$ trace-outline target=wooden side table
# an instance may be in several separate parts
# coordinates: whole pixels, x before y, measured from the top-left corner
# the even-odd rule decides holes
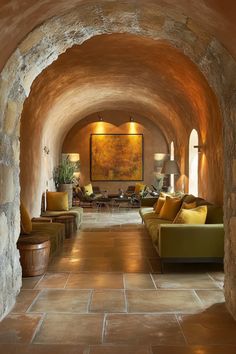
[[[74,221],[75,217],[72,215],[62,215],[60,216],[54,217],[53,220],[54,222],[61,223],[65,225],[65,237],[67,238],[71,238],[73,235],[75,230],[74,229]]]
[[[50,249],[50,241],[48,236],[48,238],[44,236],[43,237],[39,236],[28,236],[24,237],[20,237],[17,243],[17,247],[20,253],[20,261],[22,268],[22,276],[27,277],[36,276],[44,274],[47,269],[49,259]]]

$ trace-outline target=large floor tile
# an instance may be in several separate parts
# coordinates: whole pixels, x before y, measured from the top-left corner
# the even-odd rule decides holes
[[[121,345],[123,346],[117,345],[102,345],[98,346],[91,346],[90,349],[89,354],[135,354],[150,354],[150,351],[149,346],[127,346]]]
[[[0,324],[0,343],[30,343],[33,337],[37,327],[38,326],[42,316],[38,314],[9,314]]]
[[[22,289],[16,299],[16,303],[12,311],[12,313],[19,313],[26,312],[27,310],[30,306],[37,296],[39,294],[40,290],[26,290]]]
[[[148,262],[147,258],[134,256],[124,257],[125,256],[121,257],[114,257],[113,266],[113,270],[129,273],[149,273],[151,272],[151,268],[149,263]]]
[[[93,293],[91,303],[89,309],[89,311],[94,312],[126,312],[126,305],[124,291],[122,290],[95,290]]]
[[[88,352],[88,347],[83,345],[49,345],[31,344],[27,345],[21,344],[0,344],[0,353],[5,354],[87,354]]]
[[[67,288],[71,288],[92,289],[104,288],[111,289],[121,289],[124,287],[123,282],[123,275],[121,274],[107,273],[89,273],[84,273],[70,274],[66,287]]]
[[[91,291],[87,290],[82,290],[68,289],[64,290],[50,289],[48,290],[43,290],[40,294],[36,301],[31,307],[29,312],[60,312],[83,313],[88,313],[88,303],[91,295]]]
[[[34,277],[30,277],[22,278],[22,289],[33,289],[43,276],[38,276]]]
[[[128,289],[155,289],[155,286],[150,275],[151,274],[133,274],[129,273],[131,274],[125,274],[124,276],[125,284],[125,288]]]
[[[132,312],[136,313],[143,312],[173,312],[190,313],[202,310],[202,306],[196,296],[193,290],[175,290],[177,291],[169,290],[127,290],[126,293],[127,300],[128,312]]]
[[[109,343],[126,344],[133,345],[141,344],[143,345],[148,344],[165,345],[163,344],[176,345],[184,345],[185,341],[182,332],[174,315],[146,315],[119,314],[115,315],[108,315],[106,319],[104,342]]]
[[[215,282],[205,273],[183,273],[179,274],[154,274],[153,277],[157,287],[159,288],[170,289],[219,289],[219,288]]]
[[[227,354],[235,354],[236,352],[236,346],[177,346],[156,346],[152,347],[152,354]]]
[[[109,272],[113,270],[112,267],[112,263],[113,263],[112,259],[104,257],[93,257],[95,258],[90,258],[82,259],[82,262],[83,264],[81,268],[81,271],[92,271]]]
[[[49,264],[48,269],[49,272],[69,272],[71,271],[76,272],[81,271],[82,267],[82,260],[78,257],[56,257],[52,258]]]
[[[188,344],[195,345],[236,345],[236,323],[227,311],[224,304],[220,304],[218,305],[214,305],[203,312],[199,314],[191,315],[178,315],[178,319]]]
[[[103,319],[103,315],[97,314],[86,314],[82,315],[72,314],[47,314],[45,317],[40,329],[35,336],[34,343],[47,344],[97,344],[101,343],[102,339]]]
[[[225,301],[225,299],[224,294],[222,290],[196,290],[196,293],[197,295],[200,299],[204,306],[205,307],[209,307],[215,304],[220,303],[224,303]]]
[[[48,273],[44,275],[44,276],[37,284],[35,288],[37,289],[50,288],[64,288],[69,275],[68,273]]]

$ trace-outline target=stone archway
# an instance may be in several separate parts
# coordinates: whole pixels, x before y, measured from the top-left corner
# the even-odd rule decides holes
[[[235,212],[236,208],[236,163],[235,136],[236,132],[235,121],[235,110],[236,104],[235,93],[236,63],[223,47],[216,40],[205,33],[189,19],[184,16],[175,18],[161,12],[160,8],[153,5],[151,9],[140,8],[136,3],[124,4],[117,6],[101,2],[97,4],[84,5],[60,17],[53,18],[31,32],[12,55],[5,66],[0,77],[0,83],[1,99],[0,104],[1,150],[1,162],[0,166],[1,182],[0,202],[1,206],[0,219],[1,234],[4,235],[0,243],[1,260],[2,264],[0,293],[2,305],[0,317],[6,314],[13,304],[21,282],[21,273],[16,246],[16,241],[19,235],[19,134],[20,118],[24,100],[29,94],[31,85],[34,79],[62,53],[75,44],[80,44],[92,37],[103,34],[120,33],[128,33],[151,38],[155,40],[165,40],[182,51],[199,67],[218,98],[223,119],[224,131],[225,203],[225,229],[226,233],[225,250],[225,268],[226,272],[225,291],[227,305],[233,315],[236,316],[236,302],[235,269],[234,265],[236,254],[235,240],[236,236],[235,230],[236,222]]]

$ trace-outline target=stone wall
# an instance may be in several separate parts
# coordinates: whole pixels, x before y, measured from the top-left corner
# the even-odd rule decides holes
[[[0,243],[1,260],[0,285],[0,317],[4,316],[13,305],[15,296],[19,290],[21,282],[21,274],[16,246],[16,241],[19,234],[19,140],[19,123],[22,107],[25,97],[29,95],[31,84],[38,74],[68,48],[81,43],[94,36],[115,33],[129,33],[149,37],[157,40],[164,39],[183,52],[197,65],[205,76],[216,95],[220,104],[224,127],[225,207],[225,269],[226,273],[225,290],[227,306],[236,319],[236,271],[235,267],[236,255],[236,233],[235,224],[236,210],[235,206],[236,194],[235,164],[236,154],[235,147],[236,127],[235,122],[236,102],[235,98],[236,64],[223,47],[189,19],[184,16],[170,15],[154,4],[151,8],[143,6],[139,7],[136,2],[124,3],[99,1],[99,4],[91,4],[82,6],[72,12],[60,17],[52,19],[36,29],[20,44],[5,66],[0,76],[0,132],[1,136],[0,157],[0,184],[1,188],[0,199],[1,236]]]

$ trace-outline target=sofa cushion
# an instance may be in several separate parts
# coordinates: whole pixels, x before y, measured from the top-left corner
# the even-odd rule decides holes
[[[93,188],[91,183],[85,186],[84,187],[85,194],[88,196],[91,196],[93,193]]]
[[[181,209],[177,215],[173,222],[173,224],[205,224],[207,213],[207,206],[199,206],[199,207],[192,209]]]
[[[160,211],[159,216],[162,219],[164,219],[173,221],[177,214],[181,206],[182,202],[183,201],[179,198],[174,198],[167,196],[163,206]]]
[[[136,194],[140,194],[145,189],[146,185],[141,183],[136,183],[135,188],[134,194],[135,193]]]
[[[167,198],[163,197],[159,197],[155,207],[155,213],[158,214],[159,214],[165,202],[165,199]]]
[[[65,215],[74,215],[75,217],[76,227],[78,230],[82,222],[83,216],[83,208],[79,207],[72,207],[70,210],[66,211],[47,211],[42,213],[41,216],[46,217],[55,217]]]
[[[196,201],[196,197],[194,195],[190,194],[185,194],[182,199],[183,201],[183,202],[187,203],[191,203]]]
[[[68,193],[66,192],[47,192],[46,195],[46,209],[50,211],[66,211],[69,209],[68,202]]]
[[[189,203],[183,202],[182,206],[181,207],[181,208],[186,209],[193,209],[197,207],[196,202]]]
[[[30,216],[27,210],[22,202],[21,201],[20,207],[21,225],[21,233],[24,234],[30,234],[32,230],[32,224]]]

